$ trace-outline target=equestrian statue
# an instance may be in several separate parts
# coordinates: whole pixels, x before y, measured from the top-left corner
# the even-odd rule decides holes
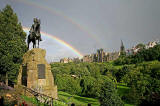
[[[28,45],[28,49],[29,49],[29,45],[31,41],[33,44],[33,48],[36,48],[36,40],[38,40],[38,49],[39,47],[39,42],[42,41],[40,31],[40,19],[34,18],[33,20],[34,24],[32,25],[30,30],[29,33],[27,41]]]

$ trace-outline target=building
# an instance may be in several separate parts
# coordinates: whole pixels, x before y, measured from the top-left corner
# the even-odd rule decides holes
[[[84,60],[81,62],[106,62],[110,61],[115,60],[118,58],[119,58],[120,54],[120,52],[115,52],[107,53],[109,52],[104,52],[103,49],[99,49],[98,48],[97,53],[89,55],[85,55],[82,60]]]
[[[90,55],[85,55],[82,60],[84,62],[93,62],[92,56]]]
[[[70,58],[62,58],[61,60],[60,58],[60,63],[68,63],[74,61]]]
[[[121,40],[120,53],[120,55],[126,55],[126,53],[124,45],[123,46],[123,41]]]
[[[80,58],[79,60],[78,56],[77,58],[73,58],[72,60],[75,64],[76,63],[82,62]]]
[[[112,61],[118,59],[120,55],[120,52],[113,52],[111,53],[107,53],[106,57],[105,55],[105,60],[103,60],[107,62],[108,61]]]
[[[105,62],[112,61],[118,59],[120,55],[125,55],[126,53],[125,48],[123,44],[122,39],[121,41],[120,52],[114,52],[108,53],[110,52],[104,52],[104,50],[102,48],[97,50],[97,53],[88,55],[85,55],[82,60],[84,60],[81,62]]]
[[[156,41],[152,41],[154,42],[150,42],[146,45],[146,49],[152,48],[153,47],[159,43]]]
[[[105,53],[102,48],[97,50],[97,54],[98,58],[97,56],[97,62],[104,62]]]

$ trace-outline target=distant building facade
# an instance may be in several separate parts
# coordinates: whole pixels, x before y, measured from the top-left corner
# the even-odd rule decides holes
[[[120,56],[120,52],[111,52],[113,53],[104,52],[103,49],[99,49],[98,48],[97,53],[89,55],[85,55],[82,59],[83,62],[105,62],[115,60]]]
[[[72,61],[72,62],[77,63],[81,62],[81,58],[80,60],[77,56],[77,58],[73,58]]]
[[[97,58],[97,62],[104,62],[105,54],[105,53],[102,48],[97,50],[98,57]]]
[[[106,60],[104,61],[112,61],[118,59],[120,55],[120,52],[111,52],[113,53],[108,53],[106,56]]]
[[[153,47],[158,44],[158,41],[152,41],[154,42],[150,42],[146,45],[146,49],[152,48]]]
[[[74,61],[70,58],[62,58],[61,60],[60,58],[60,63],[68,63]]]
[[[82,62],[93,62],[93,58],[95,58],[91,55],[85,55],[82,60]]]

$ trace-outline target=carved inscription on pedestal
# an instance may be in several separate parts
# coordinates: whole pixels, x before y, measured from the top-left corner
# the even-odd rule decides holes
[[[39,64],[37,65],[38,71],[38,79],[45,79],[45,64]]]
[[[27,66],[22,66],[22,76],[21,81],[22,79],[22,85],[27,86]]]

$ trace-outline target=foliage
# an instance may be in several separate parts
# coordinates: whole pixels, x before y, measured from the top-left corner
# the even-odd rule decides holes
[[[64,91],[73,94],[75,94],[83,96],[92,97],[99,97],[100,95],[100,90],[102,85],[110,79],[114,82],[112,83],[116,82],[116,80],[112,75],[111,70],[112,72],[112,68],[110,67],[108,68],[105,66],[109,64],[107,63],[102,64],[96,63],[71,63],[65,64],[53,63],[55,64],[51,64],[53,75],[54,73],[55,82],[57,85],[58,86],[58,90]]]
[[[52,71],[55,77],[55,82],[58,86],[58,90],[64,91],[72,94],[76,94],[82,96],[95,97],[99,98],[102,97],[102,93],[105,94],[105,88],[105,87],[109,87],[106,90],[112,88],[116,90],[111,90],[113,95],[110,95],[110,97],[117,98],[116,100],[120,102],[121,101],[118,96],[120,95],[121,99],[126,103],[138,105],[146,103],[148,104],[150,103],[154,104],[158,103],[159,99],[160,89],[160,75],[159,71],[160,67],[160,62],[158,61],[152,61],[150,62],[144,62],[136,64],[122,65],[116,66],[118,65],[114,65],[114,62],[102,63],[71,63],[63,64],[57,63],[51,64],[52,68]],[[116,85],[122,82],[126,85],[122,86]],[[111,99],[112,102],[114,102],[114,99]],[[74,75],[77,77],[72,77],[72,75]],[[116,88],[117,86],[118,91],[117,93]],[[109,99],[103,99],[105,100],[103,101],[107,100]],[[108,84],[108,83],[112,83],[113,84]],[[108,98],[107,95],[106,98]],[[104,85],[109,85],[107,86]],[[123,87],[128,87],[126,88]]]
[[[121,82],[123,77],[129,72],[130,72],[130,70],[134,67],[129,65],[125,65],[121,68],[119,68],[119,69],[112,72],[113,73],[113,77],[114,75],[115,77],[117,81],[117,82]]]
[[[136,44],[136,48],[140,48],[141,50],[144,49],[145,49],[145,45],[141,43],[140,42],[137,46]]]
[[[130,93],[127,97],[129,101],[135,104],[160,104],[159,100],[160,100],[160,68],[160,62],[156,61],[153,62],[137,64],[134,69],[129,72],[129,73],[125,75],[123,79],[124,79],[125,83],[127,83],[131,88]]]
[[[110,87],[106,89],[113,91],[114,92],[111,92],[111,98],[108,99],[114,103],[118,103],[119,101],[121,105],[121,99],[118,95],[116,89],[116,79],[112,74],[116,69],[116,71],[123,67],[114,67],[109,63],[69,63],[65,64],[55,63],[50,65],[53,73],[55,77],[55,83],[57,84],[58,88],[58,90],[70,93],[70,94],[74,94],[82,96],[98,98],[102,97],[102,93],[103,91],[102,89],[106,83],[107,84],[113,85]],[[106,98],[108,98],[107,96]]]
[[[137,46],[141,46],[142,49],[141,49],[135,54],[129,56],[121,57],[114,61],[114,64],[117,65],[131,64],[135,64],[140,63],[144,61],[147,61],[160,60],[160,44],[157,45],[152,48],[146,49],[143,48],[143,45],[142,46],[141,44]]]
[[[81,88],[79,84],[80,82],[81,81],[77,79],[76,81],[75,79],[68,75],[60,75],[58,74],[56,78],[58,79],[55,80],[59,90],[71,93],[72,94],[80,94],[81,90]]]
[[[0,73],[1,75],[7,73],[8,73],[8,77],[9,81],[11,81],[16,82],[16,78],[18,73],[19,67],[22,61],[23,54],[26,52],[27,48],[25,41],[26,37],[26,34],[23,32],[21,24],[18,21],[18,19],[16,15],[13,11],[11,7],[8,4],[0,13],[0,61]]]
[[[118,96],[117,91],[115,88],[114,84],[110,81],[109,81],[105,83],[104,84],[101,88],[101,92],[100,99],[99,98],[101,106],[123,106],[124,105],[120,97]]]

